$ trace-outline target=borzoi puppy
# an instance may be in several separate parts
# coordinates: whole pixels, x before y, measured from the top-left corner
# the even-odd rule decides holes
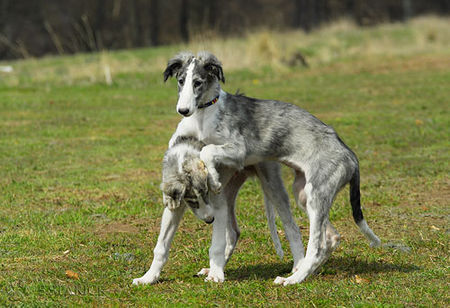
[[[175,75],[178,81],[178,94],[177,111],[184,116],[171,140],[170,144],[174,143],[178,136],[193,136],[207,144],[201,151],[200,158],[206,164],[214,191],[219,191],[227,182],[221,179],[216,168],[220,165],[240,170],[246,166],[269,160],[275,160],[285,164],[295,170],[295,180],[293,186],[295,198],[307,213],[310,221],[310,235],[306,255],[295,272],[287,278],[277,277],[274,283],[287,285],[301,282],[325,262],[339,241],[339,235],[329,220],[329,211],[337,193],[350,182],[350,201],[355,222],[373,246],[380,246],[380,240],[368,226],[363,217],[360,202],[360,183],[359,164],[356,156],[339,137],[333,128],[325,124],[308,112],[294,105],[274,100],[261,100],[227,93],[221,90],[220,81],[225,81],[221,64],[215,56],[206,52],[202,52],[195,56],[189,53],[181,53],[170,60],[164,74],[164,81]],[[225,228],[226,224],[226,205],[215,205],[212,243],[210,251],[210,263],[209,280],[222,281],[226,262]]]
[[[200,159],[200,152],[204,144],[193,137],[184,137],[180,136],[166,152],[163,161],[163,178],[161,186],[163,193],[163,202],[165,207],[161,223],[161,229],[154,252],[154,257],[150,268],[144,276],[133,280],[133,284],[145,284],[157,282],[164,265],[167,261],[172,240],[186,208],[190,208],[196,217],[208,223],[212,223],[217,215],[210,204],[219,205],[220,210],[225,209],[227,224],[223,231],[227,235],[223,238],[225,246],[225,263],[229,260],[233,252],[240,234],[235,214],[235,199],[240,188],[249,176],[257,175],[261,181],[265,197],[265,208],[270,231],[278,255],[282,258],[283,254],[275,223],[275,216],[273,208],[275,206],[283,223],[286,235],[289,241],[294,259],[294,270],[304,253],[299,229],[292,216],[290,208],[288,196],[283,184],[280,173],[280,165],[275,162],[264,162],[253,166],[249,166],[238,172],[229,168],[220,168],[221,180],[228,183],[220,194],[210,194],[208,184],[208,172],[204,164]],[[203,268],[197,275],[207,275],[206,280],[223,281],[215,276],[209,275],[209,268]]]

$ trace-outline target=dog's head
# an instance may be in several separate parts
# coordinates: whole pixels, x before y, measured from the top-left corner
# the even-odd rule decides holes
[[[196,57],[191,53],[183,52],[169,60],[167,67],[164,72],[164,81],[173,76],[177,77],[178,83],[178,91],[179,95],[177,105],[177,112],[186,117],[190,116],[196,111],[198,107],[216,98],[220,92],[220,81],[225,82],[225,79],[220,61],[212,54],[207,52],[199,52]]]
[[[202,161],[198,158],[185,160],[182,165],[182,172],[184,173],[178,175],[177,178],[161,184],[161,188],[163,192],[163,199],[164,205],[173,210],[174,209],[181,206],[188,206],[198,218],[208,223],[212,223],[214,219],[213,211],[209,203],[208,186],[207,182],[208,174],[206,167]]]

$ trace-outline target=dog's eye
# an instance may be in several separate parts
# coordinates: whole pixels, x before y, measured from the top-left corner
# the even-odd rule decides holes
[[[186,201],[190,207],[195,209],[199,208],[199,203],[195,201],[190,200],[186,200]]]
[[[199,204],[197,200],[195,199],[197,198],[184,198],[184,200],[187,204],[189,206],[194,209],[199,208]]]
[[[178,81],[179,85],[182,86],[184,85],[184,79],[182,78],[181,77]]]
[[[194,80],[193,86],[196,88],[200,87],[202,84],[202,82],[197,80],[195,82]]]

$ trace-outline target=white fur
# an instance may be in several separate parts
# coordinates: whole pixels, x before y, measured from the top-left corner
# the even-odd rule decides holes
[[[213,105],[206,108],[198,109],[193,115],[188,117],[184,117],[179,123],[177,127],[176,131],[172,136],[169,142],[169,147],[172,147],[177,137],[181,135],[186,136],[194,136],[198,139],[206,143],[219,144],[223,139],[221,138],[230,138],[231,134],[228,130],[225,134],[218,135],[213,131],[211,129],[212,125],[216,119],[217,110],[219,107],[219,105],[223,103],[223,98],[226,93],[221,90],[221,92],[218,101]]]
[[[178,101],[177,104],[177,109],[178,111],[182,109],[186,109],[190,110],[188,115],[192,114],[195,110],[195,100],[193,88],[193,81],[192,83],[193,76],[193,72],[195,65],[195,61],[192,61],[190,65],[188,67],[186,73],[186,75],[183,87],[179,95]]]
[[[194,214],[197,218],[201,220],[209,223],[214,220],[214,212],[212,208],[209,204],[205,204],[200,198],[199,201],[199,207],[196,209],[192,208],[192,210]]]
[[[365,219],[363,219],[357,224],[361,231],[366,237],[370,242],[370,246],[373,247],[378,247],[381,245],[381,241],[380,240],[374,233],[370,228],[367,223]]]
[[[145,284],[151,284],[156,282],[159,278],[162,269],[164,265],[168,259],[170,247],[174,236],[185,210],[185,207],[179,207],[171,210],[166,207],[164,210],[161,223],[160,234],[159,233],[157,244],[154,250],[154,256],[153,261],[150,268],[143,276],[132,280],[134,285]]]
[[[182,164],[184,160],[184,158],[187,152],[192,150],[190,146],[186,144],[181,144],[178,146],[173,150],[172,151],[177,158],[178,167],[178,171],[181,173],[183,172],[182,168]]]

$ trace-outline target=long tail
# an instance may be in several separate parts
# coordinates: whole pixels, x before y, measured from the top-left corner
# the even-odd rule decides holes
[[[374,233],[370,228],[365,220],[361,209],[360,196],[360,178],[359,169],[357,169],[354,174],[350,182],[350,200],[352,208],[352,212],[355,223],[357,224],[360,230],[364,235],[370,242],[370,247],[377,247],[381,245],[381,241]]]
[[[266,215],[271,236],[277,255],[282,259],[284,255],[284,252],[281,245],[280,239],[278,235],[277,229],[275,221],[275,214],[273,206],[265,196],[265,207]]]

